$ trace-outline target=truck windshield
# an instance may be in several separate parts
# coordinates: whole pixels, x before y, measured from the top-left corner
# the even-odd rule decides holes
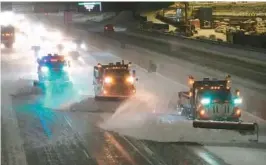
[[[12,27],[3,27],[2,25],[1,29],[1,33],[13,33],[14,32],[14,28]]]
[[[211,90],[207,89],[209,90],[204,90],[200,92],[199,93],[199,94],[201,98],[206,97],[213,99],[211,100],[227,101],[231,100],[231,98],[232,96],[230,91],[228,90],[220,89],[222,90]]]
[[[41,64],[42,66],[46,66],[50,68],[55,68],[53,69],[61,68],[66,65],[66,61],[59,61],[55,62],[47,61],[42,61]]]
[[[109,69],[111,70],[106,70],[105,73],[109,75],[116,76],[120,76],[118,77],[124,76],[128,76],[130,74],[129,70],[125,69]]]

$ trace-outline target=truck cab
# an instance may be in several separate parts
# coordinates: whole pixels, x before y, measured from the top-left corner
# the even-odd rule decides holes
[[[189,92],[179,92],[179,106],[184,109],[185,114],[197,120],[204,120],[227,121],[238,121],[241,116],[241,112],[240,107],[242,100],[239,96],[239,91],[236,91],[235,96],[231,91],[231,86],[230,88],[228,77],[224,80],[221,80],[205,78],[199,81],[194,81],[193,77],[189,77],[189,83],[191,87]]]
[[[135,94],[136,91],[135,82],[137,80],[135,77],[135,71],[131,71],[129,67],[131,63],[127,64],[126,64],[118,62],[115,64],[111,63],[107,65],[103,65],[99,64],[96,66],[94,68],[93,82],[95,94],[95,98],[127,98]]]
[[[55,54],[54,55],[50,54],[46,55],[48,56],[44,56],[40,59],[38,59],[38,78],[40,83],[47,82],[69,82],[70,80],[69,74],[70,70],[70,64],[63,56]]]

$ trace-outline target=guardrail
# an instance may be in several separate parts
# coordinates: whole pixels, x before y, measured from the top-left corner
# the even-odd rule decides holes
[[[225,47],[213,42],[199,42],[198,40],[194,39],[188,39],[184,37],[170,37],[166,35],[160,33],[156,33],[139,31],[127,31],[126,35],[144,38],[151,40],[159,41],[165,43],[172,44],[173,47],[180,47],[180,46],[206,53],[211,54],[209,53],[222,56],[229,58],[233,58],[247,62],[255,64],[266,66],[266,51],[261,51],[261,52],[249,50],[239,49],[232,47]]]

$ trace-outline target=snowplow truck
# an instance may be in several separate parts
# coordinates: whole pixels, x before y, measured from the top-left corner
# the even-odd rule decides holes
[[[98,65],[94,67],[94,75],[93,82],[95,94],[95,99],[109,99],[128,98],[132,96],[136,93],[136,89],[135,82],[139,80],[136,77],[136,72],[134,69],[131,73],[131,69],[130,68],[131,62],[127,64],[126,65],[122,59],[122,62],[110,63],[106,65],[103,65],[99,63]]]
[[[1,26],[1,47],[6,48],[12,48],[15,41],[15,28],[13,26],[9,25],[10,26]]]
[[[236,90],[233,94],[231,87],[231,76],[229,75],[223,80],[213,79],[207,78],[203,78],[203,80],[195,81],[193,77],[189,75],[188,83],[190,87],[190,91],[180,92],[178,93],[179,99],[178,106],[181,114],[185,116],[189,119],[193,119],[193,127],[198,128],[221,129],[236,130],[255,131],[256,127],[256,123],[245,123],[240,121],[241,113],[240,107],[242,102],[242,98],[240,96],[240,91]]]

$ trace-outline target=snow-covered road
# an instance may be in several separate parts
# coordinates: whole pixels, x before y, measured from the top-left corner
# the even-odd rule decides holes
[[[115,162],[123,164],[159,164],[159,162],[169,162],[169,159],[174,162],[187,162],[191,164],[206,164],[206,158],[194,154],[194,148],[198,148],[203,152],[211,156],[214,162],[221,164],[225,163],[212,154],[207,152],[198,144],[192,145],[192,149],[188,149],[184,144],[180,143],[175,146],[171,144],[165,144],[166,151],[171,152],[167,158],[161,157],[160,145],[155,142],[137,141],[132,138],[128,138],[121,135],[100,129],[99,126],[108,129],[113,129],[117,128],[118,121],[127,127],[129,122],[133,128],[137,126],[135,121],[141,122],[147,120],[158,120],[152,116],[157,94],[167,96],[154,80],[159,77],[151,77],[151,81],[147,79],[144,71],[140,68],[136,68],[142,83],[138,84],[138,90],[141,97],[149,100],[133,100],[122,104],[118,102],[97,102],[93,100],[92,85],[92,67],[99,62],[103,63],[113,61],[122,60],[112,54],[91,48],[89,53],[83,53],[81,60],[73,62],[73,66],[72,79],[74,84],[73,88],[67,87],[62,94],[55,89],[64,87],[52,86],[46,90],[46,94],[41,94],[39,89],[33,88],[32,83],[36,76],[35,70],[36,68],[35,60],[32,54],[29,50],[24,50],[22,54],[18,52],[12,53],[2,53],[2,104],[3,128],[2,148],[4,164],[27,164],[31,165],[64,164],[104,164],[108,165]],[[158,110],[164,111],[163,107],[167,104],[163,101],[159,101]],[[131,115],[127,123],[122,120],[121,115]],[[141,133],[133,130],[131,130],[139,135]],[[138,111],[131,106],[134,104]],[[179,150],[174,152],[169,149]],[[188,158],[193,154],[193,159]],[[154,91],[153,88],[161,89]],[[185,148],[187,151],[182,153]],[[168,123],[170,119],[166,119]]]
[[[129,152],[136,150],[132,142],[127,138],[101,130],[97,125],[102,121],[101,115],[112,112],[111,107],[115,107],[116,103],[103,104],[95,102],[93,98],[92,87],[92,66],[97,62],[92,58],[86,58],[87,54],[84,54],[86,61],[74,61],[72,66],[75,68],[72,72],[73,87],[65,87],[62,92],[57,91],[63,86],[52,85],[47,89],[43,95],[40,90],[33,87],[33,80],[36,79],[36,67],[35,60],[32,54],[28,49],[23,52],[1,53],[2,61],[1,60],[2,68],[1,72],[2,78],[2,146],[2,164],[25,165],[55,165],[68,165],[78,164],[83,165],[88,164],[104,164],[108,165],[117,162],[124,164],[132,164],[133,161],[139,164],[152,164],[144,153],[137,153],[129,156]],[[83,102],[90,103],[88,107],[79,107]],[[93,113],[100,112],[99,109],[103,109],[102,113]]]
[[[137,86],[137,97],[124,102],[101,102],[93,100],[92,69],[94,64],[121,61],[120,54],[127,53],[129,59],[129,55],[140,54],[145,52],[137,52],[133,49],[124,51],[109,47],[101,49],[101,45],[91,46],[86,34],[82,32],[83,39],[87,40],[89,45],[89,52],[81,52],[81,60],[72,62],[74,70],[72,74],[74,84],[73,88],[67,87],[63,93],[53,90],[53,85],[44,96],[38,89],[32,87],[32,80],[36,78],[36,66],[34,58],[29,50],[25,50],[17,52],[6,52],[1,54],[2,60],[1,80],[2,94],[2,131],[2,138],[2,144],[4,159],[10,164],[28,165],[77,164],[84,165],[89,163],[94,164],[146,164],[198,164],[236,164],[236,160],[226,154],[230,151],[238,151],[236,147],[244,149],[249,155],[249,160],[257,160],[251,164],[265,164],[266,147],[261,136],[262,143],[256,144],[248,142],[249,136],[242,136],[236,132],[194,129],[191,123],[176,115],[173,106],[176,101],[176,92],[187,88],[183,84],[169,79],[159,74],[149,73],[138,65],[133,65],[139,79]],[[234,152],[236,158],[241,157],[243,153]],[[196,143],[186,143],[189,142],[202,142],[205,146]],[[18,97],[9,97],[13,93]],[[261,119],[261,127],[264,123]],[[245,161],[239,164],[245,165]]]

